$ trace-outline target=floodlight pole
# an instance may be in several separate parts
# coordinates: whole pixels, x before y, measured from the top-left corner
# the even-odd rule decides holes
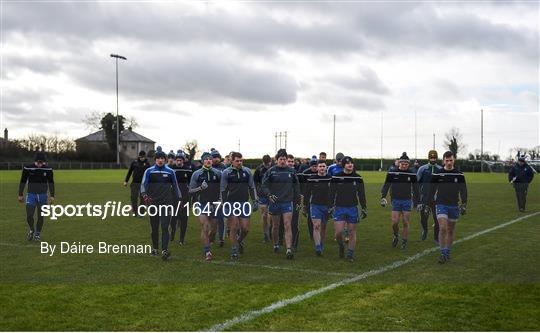
[[[333,141],[332,156],[335,157],[335,149],[336,131],[336,116],[334,113],[333,118]]]
[[[481,172],[483,172],[483,164],[484,160],[483,149],[483,115],[483,109],[481,109]]]
[[[380,171],[383,171],[383,111],[381,108],[381,130],[380,147]]]
[[[119,141],[119,102],[118,94],[119,96],[118,83],[118,59],[127,60],[125,57],[115,54],[111,54],[110,57],[115,58],[116,74],[116,112],[116,141],[117,165],[120,165],[120,156],[119,152],[120,148]]]

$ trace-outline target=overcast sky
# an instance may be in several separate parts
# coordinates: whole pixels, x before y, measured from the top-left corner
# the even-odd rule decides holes
[[[296,155],[308,156],[323,151],[332,152],[332,114],[337,115],[336,150],[358,157],[380,157],[381,114],[384,120],[383,155],[396,158],[403,150],[415,157],[415,112],[418,157],[425,157],[436,133],[436,149],[443,150],[443,134],[453,127],[460,128],[469,152],[480,148],[480,109],[484,108],[485,150],[507,157],[510,148],[517,146],[531,147],[539,144],[539,2],[482,2],[472,3],[356,2],[320,3],[301,2],[227,3],[177,2],[135,3],[2,2],[2,101],[1,128],[8,127],[11,138],[22,138],[31,133],[54,133],[74,139],[90,133],[82,121],[91,112],[116,112],[115,68],[111,53],[123,54],[128,60],[119,64],[120,114],[138,120],[136,131],[154,140],[166,150],[179,148],[188,140],[197,139],[201,148],[215,147],[223,153],[237,149],[239,139],[244,156],[257,157],[274,151],[274,132],[288,131],[288,150]]]

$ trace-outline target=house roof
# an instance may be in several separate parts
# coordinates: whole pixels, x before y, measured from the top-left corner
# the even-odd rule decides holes
[[[120,142],[139,142],[156,143],[152,140],[131,130],[132,129],[126,129],[120,133]],[[74,141],[97,142],[106,142],[105,134],[104,130],[100,130],[83,137],[77,139]]]

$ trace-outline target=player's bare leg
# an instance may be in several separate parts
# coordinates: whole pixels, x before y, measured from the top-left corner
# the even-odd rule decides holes
[[[281,215],[270,215],[272,223],[272,238],[274,245],[274,251],[275,253],[279,252],[279,227],[281,220]]]
[[[354,252],[356,244],[356,230],[357,224],[355,223],[347,223],[347,227],[349,236],[348,248],[347,259],[352,262],[354,257]]]
[[[315,246],[316,250],[316,254],[319,256],[322,255],[321,242],[321,219],[312,219],[313,231],[313,239]]]
[[[292,251],[292,237],[293,239],[292,230],[292,217],[293,213],[284,213],[283,216],[284,229],[285,237],[285,243],[287,250],[287,254],[286,252],[287,259],[292,259],[293,256]]]
[[[239,218],[236,216],[229,216],[227,220],[228,224],[229,234],[229,238],[231,242],[231,259],[235,260],[238,259],[238,241],[237,234],[239,227]]]
[[[392,229],[393,231],[392,247],[396,247],[399,241],[399,220],[401,212],[396,211],[392,211],[391,214]]]
[[[338,243],[339,249],[339,257],[342,258],[344,257],[344,246],[343,231],[345,227],[345,222],[343,221],[335,221],[334,224],[334,229],[336,242]]]
[[[403,227],[402,232],[402,243],[401,248],[404,249],[407,247],[407,242],[409,230],[410,220],[410,212],[404,211],[402,214]]]

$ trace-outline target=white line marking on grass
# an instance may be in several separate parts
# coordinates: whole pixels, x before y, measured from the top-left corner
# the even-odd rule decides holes
[[[235,266],[241,266],[257,268],[262,268],[274,270],[281,270],[314,274],[321,274],[339,276],[353,276],[356,274],[352,273],[330,272],[324,271],[307,269],[299,268],[286,267],[276,266],[257,264],[253,264],[241,262],[213,261],[209,261],[208,263],[220,265]]]
[[[372,270],[360,274],[331,284],[293,297],[275,302],[268,306],[258,310],[252,310],[233,318],[208,328],[207,331],[222,331],[235,325],[249,321],[263,315],[285,307],[292,304],[299,303],[307,299],[337,288],[346,285],[354,283],[372,276],[381,274],[400,267],[439,250],[439,247],[432,247],[407,258],[403,260],[396,261],[388,265]],[[503,228],[533,216],[540,214],[540,212],[535,212],[481,231],[469,235],[454,242],[454,244],[460,243],[499,229]]]

